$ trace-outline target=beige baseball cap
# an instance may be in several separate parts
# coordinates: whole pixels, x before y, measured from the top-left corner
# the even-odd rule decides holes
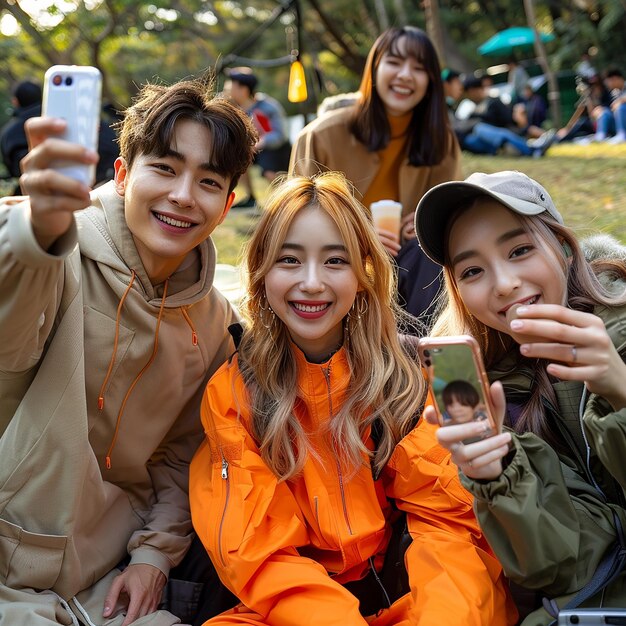
[[[563,219],[545,188],[523,173],[516,171],[502,171],[491,174],[479,172],[473,174],[463,181],[453,181],[440,184],[434,187],[424,195],[417,206],[415,218],[415,230],[421,247],[427,256],[437,263],[443,266],[445,253],[445,243],[444,238],[448,221],[460,204],[480,196],[490,196],[508,208],[521,215],[538,215],[546,212],[559,223],[563,225]]]

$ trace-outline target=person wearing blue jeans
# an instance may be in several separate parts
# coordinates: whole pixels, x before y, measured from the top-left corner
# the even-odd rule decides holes
[[[576,143],[587,144],[593,142],[605,141],[608,143],[617,144],[626,142],[626,86],[623,74],[618,68],[613,68],[606,71],[604,79],[604,86],[609,100],[600,104],[592,111],[592,118],[596,121],[595,134],[580,138]]]
[[[626,140],[626,104],[621,104],[613,111],[607,108],[603,109],[598,116],[596,134],[603,138],[620,135],[622,141]]]
[[[551,144],[554,136],[554,130],[538,145],[532,146],[527,143],[526,139],[508,128],[498,126],[474,119],[458,119],[454,113],[454,106],[461,96],[463,88],[459,73],[449,68],[445,68],[442,72],[443,85],[447,103],[449,119],[462,149],[466,150],[475,154],[483,154],[496,155],[503,145],[508,144],[517,150],[520,155],[541,157]]]
[[[610,143],[621,143],[626,142],[626,88],[624,78],[619,70],[609,70],[604,80],[611,97],[611,108],[605,107],[600,111],[597,119],[596,136],[604,140],[607,138]]]
[[[474,153],[495,155],[504,144],[508,144],[514,147],[522,156],[542,156],[541,150],[535,149],[529,146],[525,138],[506,128],[499,127],[480,122],[473,127],[472,132],[465,136],[461,142],[462,148]]]

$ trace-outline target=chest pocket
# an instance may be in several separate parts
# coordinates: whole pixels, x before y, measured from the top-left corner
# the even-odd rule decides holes
[[[60,574],[67,538],[63,536],[39,534],[29,532],[20,527],[0,518],[0,583],[15,589],[25,588],[44,589],[49,589],[53,587]]]

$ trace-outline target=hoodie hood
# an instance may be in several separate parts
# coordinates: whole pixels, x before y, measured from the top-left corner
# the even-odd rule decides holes
[[[113,180],[92,191],[92,206],[76,214],[79,240],[82,254],[100,264],[108,265],[115,273],[120,273],[120,279],[127,283],[128,268],[134,270],[141,290],[148,302],[158,307],[161,303],[161,296],[152,284],[146,272],[125,219],[124,198],[116,192]],[[200,268],[198,275],[191,280],[185,271],[186,262],[169,279],[169,293],[163,305],[167,308],[187,306],[195,303],[211,291],[214,277],[216,261],[216,250],[212,240],[208,238],[189,254],[198,254]]]

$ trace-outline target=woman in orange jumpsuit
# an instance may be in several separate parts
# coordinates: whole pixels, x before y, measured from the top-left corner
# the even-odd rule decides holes
[[[248,295],[244,304],[247,325],[237,352],[211,379],[203,401],[202,418],[207,437],[191,464],[190,493],[193,523],[223,582],[242,603],[205,623],[214,626],[237,624],[288,626],[425,625],[504,626],[516,622],[500,566],[483,538],[472,511],[472,500],[462,487],[447,452],[437,445],[433,427],[420,419],[427,391],[418,363],[396,334],[401,313],[396,307],[394,274],[389,258],[368,218],[340,174],[328,173],[314,178],[296,177],[275,188],[247,248]]]

